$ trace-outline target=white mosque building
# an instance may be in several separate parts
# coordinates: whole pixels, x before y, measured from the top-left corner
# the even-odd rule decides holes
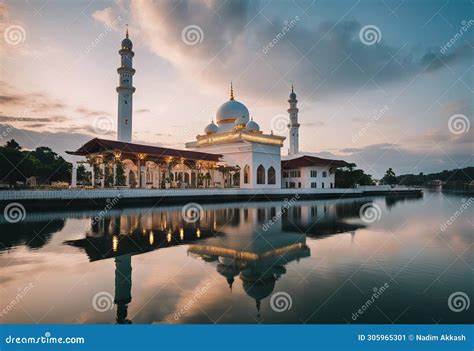
[[[96,187],[111,187],[120,186],[142,188],[190,188],[213,187],[261,189],[296,188],[333,188],[335,183],[335,169],[349,165],[344,161],[319,158],[299,151],[299,130],[297,98],[292,85],[288,101],[289,105],[289,146],[288,155],[282,156],[281,151],[285,137],[262,131],[257,121],[253,120],[248,108],[234,97],[234,91],[231,83],[229,100],[223,103],[218,109],[212,122],[203,128],[203,133],[196,136],[196,139],[185,144],[186,150],[180,150],[133,143],[132,138],[133,112],[133,96],[135,89],[132,82],[135,71],[133,67],[133,45],[127,30],[126,37],[122,42],[120,51],[121,64],[117,71],[119,75],[118,98],[118,126],[117,141],[95,138],[69,154],[86,157],[93,170],[92,184]],[[123,176],[118,177],[118,164],[123,171]],[[75,175],[73,174],[73,187]]]

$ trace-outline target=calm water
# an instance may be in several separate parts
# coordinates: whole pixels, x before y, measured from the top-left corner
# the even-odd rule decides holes
[[[180,206],[156,208],[127,208],[110,210],[103,218],[95,211],[70,210],[28,213],[22,223],[10,224],[0,217],[1,248],[0,255],[2,311],[0,315],[0,323],[327,323],[473,323],[473,307],[466,311],[454,312],[449,308],[448,299],[452,293],[464,292],[471,301],[474,297],[473,271],[474,205],[468,207],[442,232],[439,228],[470,199],[467,195],[452,195],[426,191],[423,197],[399,198],[368,198],[337,200],[298,201],[286,210],[282,202],[235,203],[203,206],[202,217],[195,223],[184,222]],[[361,219],[360,209],[367,205],[379,212],[381,218],[370,223]],[[274,216],[278,219],[272,224],[268,222]]]

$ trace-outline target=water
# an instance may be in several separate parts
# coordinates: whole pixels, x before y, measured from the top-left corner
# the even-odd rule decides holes
[[[23,222],[11,224],[0,218],[2,249],[0,253],[1,306],[0,323],[473,323],[472,308],[456,312],[450,309],[449,295],[465,293],[450,307],[463,309],[463,303],[474,298],[473,245],[474,204],[465,196],[426,191],[423,197],[393,198],[382,197],[336,200],[298,201],[286,208],[282,202],[246,202],[203,206],[202,216],[194,224],[183,221],[182,206],[147,208],[114,208],[101,215],[98,210],[74,210],[69,208],[46,212],[28,212]],[[375,216],[362,221],[359,210],[368,206]],[[449,225],[446,221],[454,214],[456,218]]]

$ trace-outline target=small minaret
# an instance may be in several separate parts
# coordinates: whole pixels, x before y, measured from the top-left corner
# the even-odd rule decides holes
[[[290,122],[288,125],[289,131],[289,146],[288,155],[295,155],[299,153],[299,129],[300,125],[298,122],[298,112],[296,95],[294,92],[293,84],[292,83],[290,97],[288,101],[291,107],[287,110],[289,114]]]
[[[128,26],[127,24],[126,37],[122,42],[119,52],[121,56],[121,65],[117,70],[119,77],[119,85],[116,89],[118,96],[118,126],[117,141],[130,142],[132,141],[132,120],[133,94],[136,90],[133,86],[133,76],[135,73],[132,63],[134,53],[132,50],[133,45],[129,37]]]

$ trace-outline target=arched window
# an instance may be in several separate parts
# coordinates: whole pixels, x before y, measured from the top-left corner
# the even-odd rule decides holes
[[[247,164],[244,168],[244,184],[249,184],[250,182],[250,168]]]
[[[271,166],[268,170],[268,184],[276,184],[276,173],[274,168],[272,167]]]
[[[261,165],[259,165],[257,169],[257,184],[265,184],[265,168]]]

